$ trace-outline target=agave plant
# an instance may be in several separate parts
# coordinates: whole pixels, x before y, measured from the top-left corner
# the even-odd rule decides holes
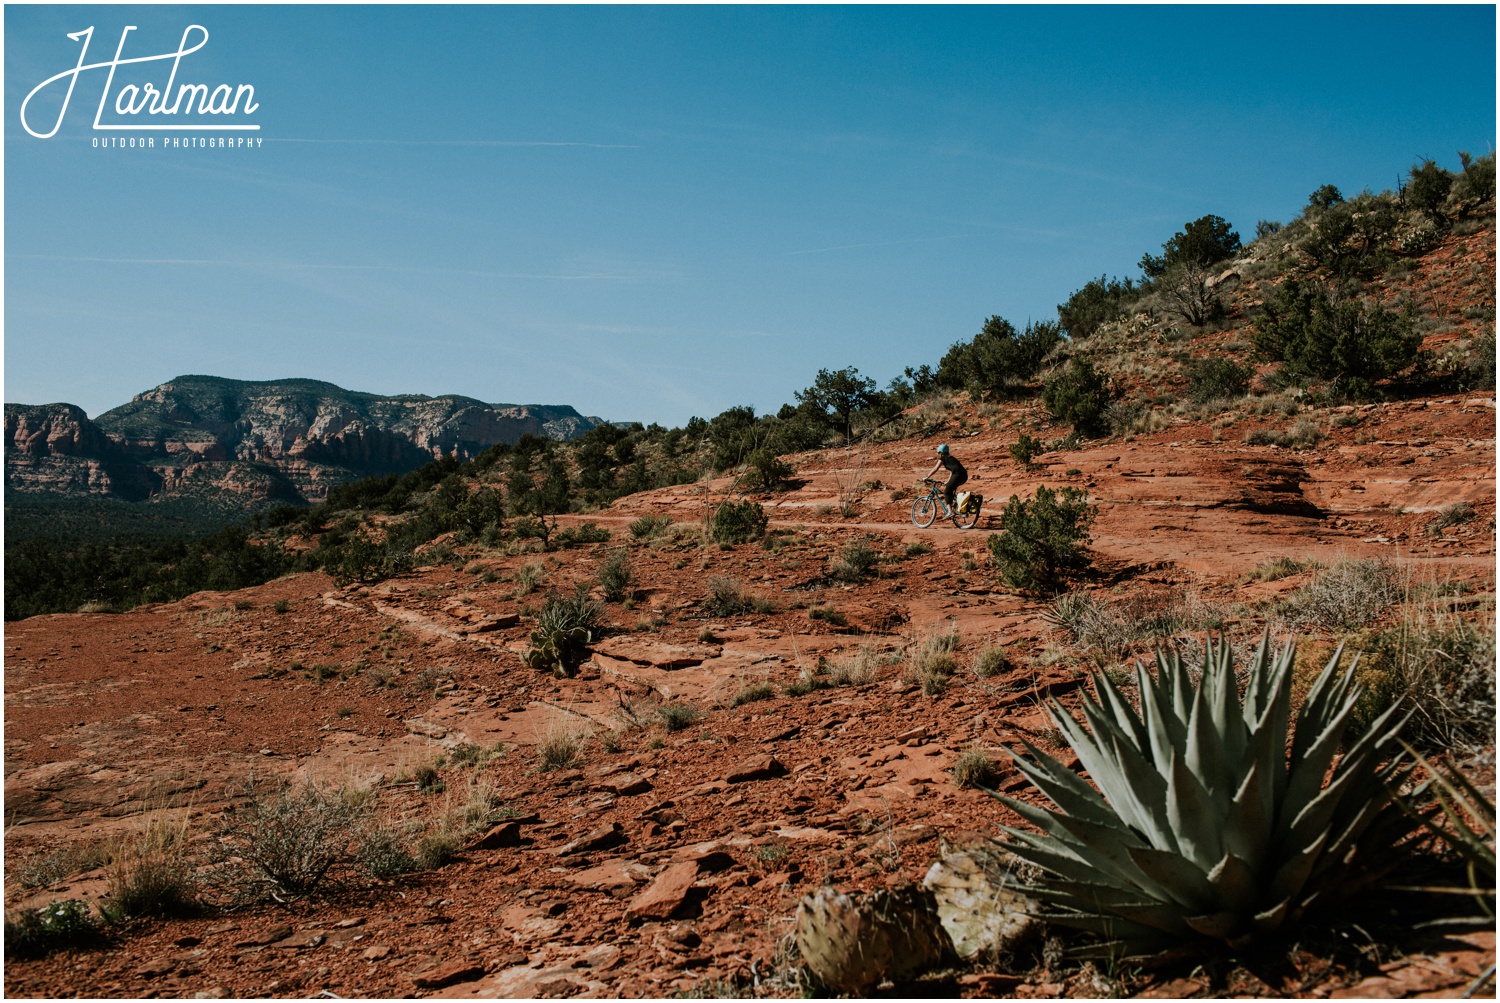
[[[1297,922],[1311,908],[1380,875],[1395,855],[1383,854],[1415,828],[1389,796],[1411,772],[1396,743],[1405,715],[1393,705],[1356,738],[1345,735],[1361,689],[1354,683],[1354,664],[1340,674],[1341,645],[1309,689],[1288,739],[1294,645],[1273,654],[1267,634],[1254,655],[1241,701],[1228,643],[1207,643],[1197,686],[1179,653],[1157,653],[1155,676],[1137,662],[1140,710],[1136,711],[1106,677],[1096,676],[1098,699],[1084,698],[1086,729],[1053,700],[1049,710],[1098,789],[1028,743],[1031,759],[1016,757],[1019,770],[1057,806],[1054,811],[996,795],[1047,835],[1010,829],[1009,849],[1044,870],[1046,876],[1025,891],[1043,903],[1048,920],[1102,934],[1108,954],[1133,954],[1228,945],[1236,950]]]
[[[1472,896],[1481,914],[1474,921],[1493,921],[1495,917],[1496,882],[1495,807],[1472,782],[1450,764],[1433,765],[1403,740],[1402,744],[1429,777],[1408,795],[1396,794],[1396,800],[1406,813],[1451,847],[1465,867],[1468,886],[1417,887],[1409,890],[1437,892]],[[1421,803],[1430,795],[1436,803],[1434,808],[1424,810]]]
[[[571,598],[549,597],[538,614],[535,628],[530,635],[531,648],[522,656],[527,665],[538,671],[548,671],[560,678],[571,676],[586,656],[602,614],[600,604],[588,598],[586,591],[581,589]]]

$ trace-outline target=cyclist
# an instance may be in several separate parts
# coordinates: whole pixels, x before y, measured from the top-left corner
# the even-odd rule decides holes
[[[967,471],[958,459],[952,455],[947,444],[942,444],[937,447],[938,458],[931,472],[926,476],[930,481],[940,468],[946,468],[950,474],[943,490],[944,498],[950,512],[954,510],[957,488],[966,482],[968,478]]]

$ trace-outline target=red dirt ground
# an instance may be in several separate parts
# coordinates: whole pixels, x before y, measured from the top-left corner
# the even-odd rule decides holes
[[[539,593],[518,599],[505,577],[540,555],[478,557],[466,572],[438,565],[375,586],[338,588],[323,574],[301,574],[237,592],[108,614],[41,616],[6,626],[6,903],[12,908],[65,897],[98,898],[105,876],[96,869],[42,891],[22,888],[19,865],[61,845],[103,840],[141,826],[141,812],[188,807],[201,822],[222,809],[229,789],[251,775],[375,785],[382,811],[408,820],[464,803],[466,783],[480,777],[524,820],[522,846],[465,850],[454,864],[384,885],[346,888],[295,906],[262,905],[195,918],[143,922],[111,947],[6,964],[8,995],[661,996],[712,993],[734,979],[776,996],[780,947],[802,894],[826,881],[849,889],[920,879],[942,845],[995,835],[998,825],[1019,822],[987,794],[957,787],[947,769],[973,741],[995,750],[1021,739],[1049,743],[1038,699],[1076,691],[1086,678],[1077,658],[1058,657],[1061,632],[1044,618],[1049,604],[997,586],[983,565],[1003,498],[1073,484],[1100,506],[1093,537],[1094,569],[1082,585],[1134,595],[1250,605],[1307,583],[1307,573],[1268,583],[1246,581],[1256,564],[1283,555],[1329,562],[1345,556],[1383,556],[1415,576],[1464,582],[1476,608],[1493,607],[1495,494],[1493,397],[1448,397],[1303,413],[1330,431],[1316,448],[1299,452],[1239,442],[1247,429],[1281,424],[1254,418],[1234,428],[1233,443],[1186,422],[1130,440],[1047,456],[1023,471],[1006,456],[1026,407],[865,450],[830,450],[798,457],[799,487],[763,498],[779,540],[776,547],[707,548],[686,537],[675,544],[628,543],[641,591],[633,609],[607,607],[613,629],[577,678],[556,681],[521,663],[529,625],[508,619],[548,590],[594,583],[599,560],[630,539],[624,524],[646,513],[670,515],[679,525],[703,518],[702,486],[657,490],[625,499],[589,519],[612,531],[612,542],[551,555]],[[1240,970],[1228,982],[1139,973],[1128,987],[1157,995],[1457,995],[1494,957],[1493,934],[1385,945],[1363,967],[1315,958],[1284,966],[1279,975]],[[780,692],[823,655],[833,661],[869,644],[884,653],[934,633],[956,632],[964,667],[982,647],[1003,645],[1015,669],[984,680],[963,669],[939,696],[902,681],[898,665],[882,668],[876,683],[788,696]],[[976,530],[916,529],[908,519],[910,498],[893,499],[928,468],[939,437],[968,463],[987,515]],[[622,726],[622,706],[645,716],[659,703],[682,701],[708,712],[698,722],[670,734],[659,725],[618,730],[618,752],[591,741],[577,769],[537,772],[536,743],[551,732]],[[982,967],[952,972],[929,991],[966,995],[1087,995],[1121,983],[1098,983],[1092,970],[991,975]],[[685,905],[667,921],[627,916],[627,904],[674,861],[703,858]],[[443,771],[447,793],[423,794],[399,777],[464,742],[505,745],[503,758]],[[863,536],[890,559],[874,579],[844,586],[825,577],[828,560],[847,539]],[[702,609],[710,575],[727,575],[775,605],[775,612],[712,617]],[[556,851],[590,831],[617,824],[624,842],[605,850],[562,856]],[[1462,498],[1477,516],[1436,536],[1423,533],[1434,512]],[[837,514],[839,480],[881,484],[849,519]],[[785,776],[729,783],[737,767],[757,757],[774,756]],[[731,696],[756,681],[776,685],[774,699],[729,707]],[[1257,617],[1230,613],[1231,633],[1260,629]],[[809,618],[808,608],[834,607],[847,626]],[[1340,412],[1361,419],[1351,427],[1332,427]],[[332,666],[328,680],[312,679],[314,666]],[[999,782],[1019,792],[1013,767]]]

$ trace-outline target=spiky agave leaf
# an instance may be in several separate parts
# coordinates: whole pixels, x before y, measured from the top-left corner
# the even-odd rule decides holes
[[[1025,892],[1042,903],[1048,920],[1100,933],[1112,953],[1139,953],[1221,942],[1237,948],[1290,924],[1341,885],[1380,873],[1371,860],[1413,831],[1387,793],[1410,773],[1396,744],[1407,715],[1392,706],[1357,738],[1347,734],[1359,691],[1352,664],[1341,673],[1342,648],[1325,664],[1291,726],[1292,644],[1273,652],[1268,632],[1253,655],[1242,700],[1228,643],[1209,639],[1196,686],[1180,653],[1157,651],[1155,675],[1138,663],[1139,712],[1108,679],[1096,677],[1097,700],[1084,696],[1081,723],[1054,700],[1047,708],[1098,790],[1031,745],[1016,761],[1021,773],[1052,802],[1052,810],[996,795],[1047,836],[1010,828],[1008,849],[1044,870],[1046,878]]]

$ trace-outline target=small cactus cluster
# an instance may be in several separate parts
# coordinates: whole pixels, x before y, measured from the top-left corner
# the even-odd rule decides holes
[[[553,676],[563,679],[572,676],[587,655],[588,646],[592,641],[591,632],[581,626],[567,630],[534,630],[530,636],[531,647],[522,658],[528,666],[537,671],[550,671]]]
[[[528,666],[538,671],[549,671],[559,679],[572,676],[586,657],[602,615],[602,605],[590,599],[585,590],[581,590],[571,598],[549,597],[538,614],[535,627],[530,636],[531,648],[521,657]]]
[[[887,980],[895,981],[911,977],[941,962],[951,951],[949,940],[939,920],[932,892],[914,885],[865,895],[842,893],[826,885],[803,899],[798,910],[795,941],[804,965],[824,986],[837,993],[860,994]]]

